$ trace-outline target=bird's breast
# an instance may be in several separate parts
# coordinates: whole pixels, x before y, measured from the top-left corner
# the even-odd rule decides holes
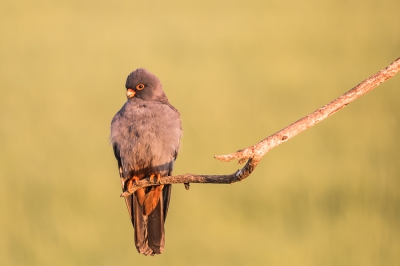
[[[163,104],[156,104],[142,103],[131,106],[120,111],[113,120],[112,127],[112,142],[115,142],[120,148],[120,153],[123,163],[124,168],[135,171],[141,171],[144,169],[160,169],[169,168],[169,164],[174,160],[174,157],[178,149],[181,135],[181,125],[178,113],[167,105]]]

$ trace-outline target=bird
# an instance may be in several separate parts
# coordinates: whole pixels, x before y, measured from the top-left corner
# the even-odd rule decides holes
[[[120,196],[125,198],[126,204],[134,230],[135,245],[138,252],[147,256],[163,253],[165,244],[165,234],[164,225],[168,210],[172,188],[170,184],[161,185],[159,181],[161,177],[172,175],[173,166],[178,154],[182,132],[180,114],[177,109],[170,104],[159,79],[145,68],[139,68],[129,74],[126,81],[126,93],[127,101],[111,120],[111,133],[110,138],[117,163],[123,192]],[[144,178],[149,178],[153,182],[155,177],[157,185],[138,189],[133,192],[133,184]]]

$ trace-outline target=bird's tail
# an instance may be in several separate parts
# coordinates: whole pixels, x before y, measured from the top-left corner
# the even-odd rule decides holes
[[[164,248],[165,240],[165,235],[164,224],[168,207],[171,188],[171,185],[165,185],[165,187],[160,189],[160,193],[156,192],[147,196],[157,196],[159,200],[156,200],[146,197],[145,202],[139,202],[138,197],[134,194],[130,195],[131,199],[126,201],[128,205],[130,202],[131,208],[130,207],[132,222],[134,227],[135,241],[135,245],[139,253],[146,255],[150,255],[161,254]],[[149,207],[146,207],[146,199],[148,199],[148,206],[152,204],[156,206]]]

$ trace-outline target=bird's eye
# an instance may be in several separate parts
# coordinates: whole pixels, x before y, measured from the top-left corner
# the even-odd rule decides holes
[[[135,87],[137,88],[135,89],[140,90],[144,89],[145,85],[144,84],[140,84]]]

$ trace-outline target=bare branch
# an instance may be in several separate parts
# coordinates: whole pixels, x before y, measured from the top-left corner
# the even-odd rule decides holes
[[[140,180],[136,185],[134,183],[134,191],[138,188],[158,184],[191,183],[206,183],[229,184],[242,180],[250,175],[264,155],[273,148],[287,141],[307,129],[315,125],[338,111],[350,103],[378,86],[382,83],[391,78],[400,71],[400,57],[387,67],[362,82],[352,89],[333,101],[281,130],[252,146],[227,155],[223,155],[215,156],[216,159],[223,161],[228,162],[234,159],[238,159],[240,164],[247,161],[246,165],[241,169],[230,175],[201,175],[189,174],[174,176],[162,177],[159,183],[150,182],[148,178]]]

